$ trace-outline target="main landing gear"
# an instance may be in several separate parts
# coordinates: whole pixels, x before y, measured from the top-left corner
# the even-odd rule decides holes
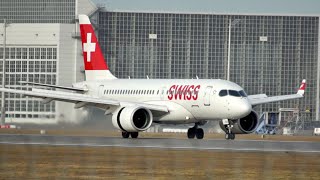
[[[189,128],[187,133],[188,139],[192,139],[196,137],[198,139],[203,139],[204,135],[204,132],[202,128],[198,128],[198,124],[196,123],[194,127],[190,128]]]
[[[133,137],[134,139],[138,137],[139,133],[137,132],[122,132],[122,137],[125,138],[129,138],[130,134],[132,139]]]

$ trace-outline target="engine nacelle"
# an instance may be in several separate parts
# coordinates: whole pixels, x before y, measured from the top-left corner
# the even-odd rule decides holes
[[[150,110],[143,107],[137,106],[127,106],[129,107],[124,107],[120,109],[115,113],[113,114],[112,118],[112,122],[114,126],[120,130],[128,132],[133,132],[144,131],[148,129],[151,125],[153,121],[153,116]]]
[[[247,134],[251,133],[255,131],[258,125],[258,116],[256,112],[252,111],[249,115],[240,119],[234,120],[229,120],[229,122],[232,126],[233,124],[232,130],[231,128],[232,133],[237,134]],[[219,123],[219,124],[222,130],[226,132],[228,132],[228,131],[225,126],[225,124],[224,126],[221,120]]]

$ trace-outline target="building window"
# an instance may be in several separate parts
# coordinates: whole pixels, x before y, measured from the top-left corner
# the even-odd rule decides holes
[[[22,65],[21,61],[17,61],[16,64],[16,72],[22,72],[22,66],[20,65]]]
[[[54,48],[52,50],[52,59],[57,59],[57,50],[58,49]]]
[[[52,57],[53,49],[51,48],[47,48],[47,59],[52,59]]]
[[[46,69],[46,61],[41,61],[41,72],[47,72]]]
[[[40,59],[40,48],[35,48],[35,59]]]
[[[22,57],[22,49],[21,48],[17,48],[16,50],[17,54],[16,55],[16,59],[21,59]]]
[[[15,59],[16,52],[16,48],[10,48],[10,59]]]
[[[5,48],[5,58],[8,59],[9,59],[10,56],[8,55],[10,55],[9,48]]]
[[[29,59],[35,59],[34,56],[34,48],[29,48]]]
[[[35,65],[34,72],[40,72],[40,62],[38,61],[34,61]]]
[[[28,55],[28,48],[22,48],[22,59],[27,59]]]
[[[52,61],[47,61],[47,72],[53,72],[52,67]]]
[[[41,48],[41,59],[46,59],[46,55],[47,51],[46,53],[46,48]]]

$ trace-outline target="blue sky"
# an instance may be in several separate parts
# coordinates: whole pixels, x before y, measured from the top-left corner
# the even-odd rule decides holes
[[[214,13],[226,13],[257,14],[255,13],[266,14],[292,14],[303,15],[301,14],[310,15],[320,15],[320,0],[91,0],[96,3],[104,4],[107,10],[116,11],[153,11],[160,12],[158,11],[175,12],[191,12]]]

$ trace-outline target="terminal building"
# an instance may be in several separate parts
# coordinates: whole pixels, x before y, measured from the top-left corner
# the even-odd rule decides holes
[[[89,14],[93,14],[98,8],[91,1],[81,0],[52,0],[48,1],[36,0],[0,0],[0,23],[5,19],[7,23],[6,32],[6,46],[5,55],[3,49],[4,31],[3,24],[1,24],[0,31],[0,58],[1,84],[2,82],[2,60],[4,55],[6,60],[6,87],[10,88],[25,89],[30,88],[24,84],[18,83],[21,81],[35,82],[49,84],[57,84],[70,87],[72,83],[83,80],[84,76],[82,72],[83,64],[81,50],[81,44],[79,40],[78,27],[76,18],[78,13]],[[44,105],[41,100],[28,97],[23,97],[18,94],[6,94],[6,122],[24,122],[47,123],[54,123],[60,120],[62,121],[74,119],[79,112],[73,111],[73,104],[58,102],[52,102]]]
[[[319,120],[320,67],[319,62],[319,10],[312,8],[313,4],[293,3],[291,8],[275,8],[270,5],[264,8],[258,5],[252,0],[247,0],[234,4],[219,0],[204,0],[196,4],[192,1],[172,0],[157,1],[153,0],[62,0],[43,1],[37,0],[1,0],[0,5],[0,22],[5,18],[9,23],[7,30],[6,54],[3,53],[3,47],[0,47],[0,59],[6,58],[6,86],[12,88],[25,89],[29,88],[17,82],[22,81],[28,81],[69,86],[73,83],[84,79],[81,50],[77,18],[77,14],[86,14],[90,16],[96,28],[99,40],[111,71],[119,78],[173,78],[229,79],[245,88],[248,94],[266,94],[271,96],[296,93],[302,79],[307,79],[307,92],[304,99],[273,103],[255,107],[258,112],[277,112],[281,108],[297,108],[302,112],[307,112],[310,120],[315,121]],[[41,101],[19,95],[9,94],[7,98],[7,121],[22,122],[26,121],[51,122],[72,118],[69,114],[76,114],[72,104],[57,102],[42,105]],[[0,42],[3,41],[4,28],[0,28]],[[230,57],[230,68],[228,71],[228,61]]]

